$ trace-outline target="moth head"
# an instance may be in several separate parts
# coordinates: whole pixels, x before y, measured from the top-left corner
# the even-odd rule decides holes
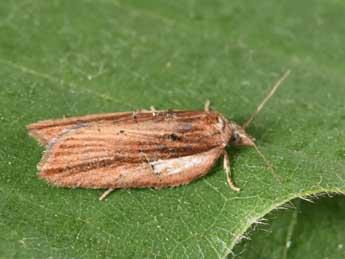
[[[269,168],[272,174],[280,183],[282,182],[282,178],[278,175],[276,173],[273,168],[271,164],[268,160],[255,144],[255,138],[254,138],[247,133],[246,133],[244,128],[243,127],[233,123],[231,123],[229,128],[232,128],[232,134],[229,143],[230,145],[239,146],[250,146],[254,147],[259,156],[261,157]]]
[[[242,127],[236,124],[233,124],[232,127],[233,129],[232,134],[230,140],[230,145],[239,146],[254,146],[255,144],[254,145],[255,138],[254,138],[247,133],[245,131]]]

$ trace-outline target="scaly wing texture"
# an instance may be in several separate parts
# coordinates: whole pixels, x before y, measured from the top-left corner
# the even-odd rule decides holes
[[[47,146],[50,141],[54,138],[58,137],[61,133],[82,124],[88,123],[92,123],[116,121],[120,122],[124,120],[128,120],[132,118],[132,113],[126,112],[122,113],[114,113],[98,114],[75,117],[62,119],[48,120],[42,121],[28,125],[27,127],[29,134],[40,142],[43,146]]]
[[[223,151],[223,148],[214,148],[208,151],[194,155],[176,158],[139,163],[119,163],[115,161],[111,163],[89,168],[80,168],[77,170],[66,168],[59,172],[52,173],[43,169],[41,176],[54,185],[66,187],[95,188],[128,188],[151,187],[159,188],[175,186],[186,184],[200,177],[208,172]]]
[[[154,113],[150,112],[141,112],[137,113],[133,112],[113,113],[98,114],[76,117],[52,120],[46,120],[31,124],[27,126],[30,135],[39,141],[42,145],[47,146],[52,139],[57,137],[64,132],[81,125],[97,125],[101,127],[105,124],[113,124],[118,126],[135,124],[140,127],[142,122],[150,122],[153,124],[165,122],[174,121],[177,123],[182,122],[182,124],[176,128],[180,131],[191,131],[191,121],[196,120],[202,120],[203,123],[217,123],[219,115],[218,113],[214,112],[182,111],[158,111]],[[173,126],[175,125],[171,124],[169,125]]]
[[[68,119],[74,123],[68,123],[63,120],[59,121],[43,122],[50,126],[41,128],[46,135],[40,134],[46,139],[51,139],[39,167],[41,177],[56,185],[68,187],[101,188],[158,187],[173,186],[189,182],[207,172],[220,155],[228,138],[229,134],[224,131],[224,123],[217,112],[179,112],[175,111],[169,112],[164,111],[156,114],[151,113],[125,114],[113,114],[97,116],[88,122],[84,117]],[[46,133],[56,132],[58,136]],[[52,125],[59,127],[56,131]]]

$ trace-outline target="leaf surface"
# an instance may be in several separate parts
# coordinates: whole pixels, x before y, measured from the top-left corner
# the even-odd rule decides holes
[[[221,258],[227,256],[238,240],[251,225],[273,209],[296,197],[323,192],[345,192],[345,95],[344,58],[345,24],[342,20],[345,4],[341,1],[266,1],[259,4],[255,1],[122,1],[108,0],[44,1],[21,0],[0,2],[0,258],[104,258],[108,257],[127,258]],[[185,186],[161,190],[145,189],[116,191],[104,203],[97,201],[102,190],[60,189],[51,187],[36,176],[36,166],[44,150],[27,135],[25,125],[39,120],[96,113],[138,110],[153,105],[158,109],[202,109],[205,99],[211,99],[213,108],[235,122],[244,123],[267,93],[270,87],[287,69],[291,69],[291,75],[248,128],[248,133],[256,137],[258,145],[284,179],[283,184],[279,185],[253,149],[229,149],[234,180],[243,190],[236,194],[229,188],[220,161],[206,177]]]

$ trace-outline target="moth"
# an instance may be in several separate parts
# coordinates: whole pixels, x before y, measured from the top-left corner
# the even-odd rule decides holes
[[[186,184],[205,175],[212,167],[219,157],[223,156],[223,162],[228,184],[235,191],[241,190],[234,183],[231,177],[229,157],[225,149],[227,145],[242,146],[253,146],[274,174],[273,167],[255,145],[255,139],[245,131],[254,118],[281,83],[289,75],[289,70],[274,85],[268,94],[259,105],[251,117],[241,126],[227,119],[221,114],[208,108],[210,103],[206,102],[204,111],[186,111],[176,110],[156,111],[153,107],[148,111],[111,113],[90,115],[60,119],[40,121],[27,126],[29,134],[46,148],[42,158],[38,166],[39,176],[51,184],[59,187],[80,188],[107,189],[99,199],[103,200],[109,193],[118,188],[142,188],[149,187],[160,188],[178,186]]]

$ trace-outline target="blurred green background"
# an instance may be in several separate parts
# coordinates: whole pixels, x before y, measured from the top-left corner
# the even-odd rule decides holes
[[[293,209],[274,211],[267,216],[267,226],[253,227],[263,216],[293,199],[323,193],[343,193],[345,189],[345,61],[345,2],[340,0],[280,1],[200,1],[192,0],[182,1],[50,0],[18,0],[0,2],[0,258],[225,258],[344,258],[345,232],[343,219],[345,215],[342,197],[317,199],[315,205],[294,199]],[[234,180],[243,190],[238,194],[229,189],[220,161],[205,177],[186,186],[161,190],[117,190],[103,203],[97,202],[102,190],[71,190],[54,188],[38,178],[36,166],[44,149],[28,136],[24,125],[40,120],[95,113],[138,110],[153,105],[159,109],[202,109],[205,99],[211,99],[213,108],[240,124],[248,118],[273,84],[289,68],[292,73],[248,129],[285,182],[279,185],[253,149],[229,149]],[[243,240],[233,249],[243,235],[252,237],[252,241]]]

